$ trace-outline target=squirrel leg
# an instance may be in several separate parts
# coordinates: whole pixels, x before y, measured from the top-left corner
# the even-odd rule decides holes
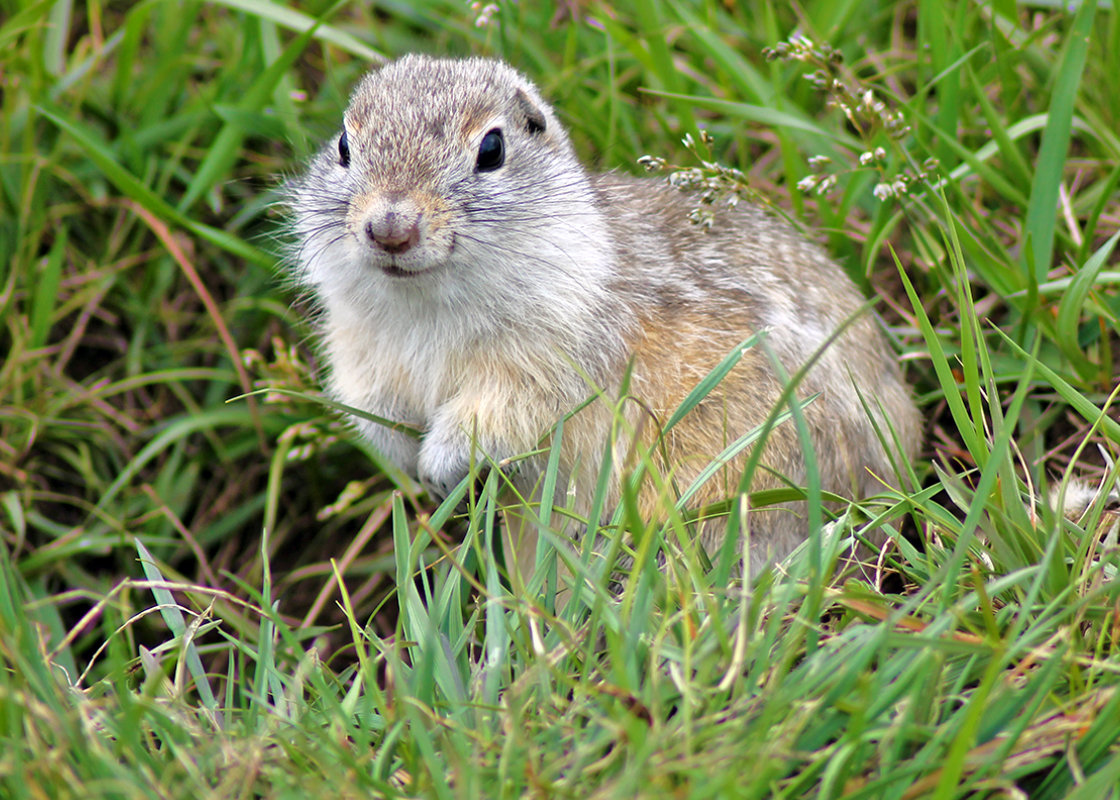
[[[525,396],[523,386],[513,387],[490,373],[487,380],[472,381],[462,387],[429,417],[427,431],[421,443],[417,465],[417,476],[424,485],[437,496],[444,497],[467,475],[473,462],[485,472],[487,467],[533,450],[554,419],[557,405],[544,397]]]
[[[440,499],[446,497],[468,473],[472,463],[483,464],[487,462],[487,454],[482,451],[472,433],[471,420],[451,420],[452,415],[441,410],[431,419],[431,426],[421,442],[416,471],[417,477],[431,495]]]
[[[420,444],[416,438],[376,422],[354,417],[356,426],[363,437],[374,446],[379,453],[409,475],[416,475]],[[388,408],[383,411],[379,410],[371,412],[388,419],[415,424],[409,419],[404,419],[394,415],[394,410]]]

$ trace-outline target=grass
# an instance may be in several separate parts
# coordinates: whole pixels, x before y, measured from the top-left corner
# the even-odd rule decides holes
[[[731,4],[679,0],[556,7],[503,2],[488,26],[465,3],[436,1],[288,8],[255,0],[117,5],[5,1],[0,10],[0,657],[0,791],[4,797],[888,797],[1113,797],[1120,783],[1117,547],[1106,496],[1117,480],[1118,235],[1120,18],[1108,4],[831,1]],[[412,51],[501,54],[532,76],[557,106],[587,164],[635,171],[643,154],[664,158],[711,188],[716,225],[729,192],[763,199],[819,239],[878,302],[929,421],[927,452],[910,475],[890,476],[881,496],[814,530],[805,548],[749,587],[726,579],[735,553],[698,554],[673,508],[651,521],[624,502],[616,524],[631,533],[634,558],[617,599],[590,551],[560,547],[563,509],[544,513],[535,582],[509,585],[491,553],[498,522],[495,478],[481,488],[465,521],[452,519],[455,496],[437,509],[318,403],[308,327],[276,269],[275,184],[336,127],[350,87],[376,55]],[[888,532],[890,545],[861,569],[828,579],[844,544],[866,523]],[[1104,488],[1084,518],[1066,520],[1041,499],[1074,477]],[[560,557],[585,586],[579,598],[557,608],[553,567]],[[798,31],[818,45],[762,57]],[[228,402],[262,387],[285,391]]]

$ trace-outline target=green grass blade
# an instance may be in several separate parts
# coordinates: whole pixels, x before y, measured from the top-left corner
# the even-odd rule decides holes
[[[294,9],[265,0],[211,0],[216,4],[224,5],[274,23],[290,30],[303,34],[312,30],[314,38],[334,45],[372,64],[379,64],[385,60],[385,56],[368,46],[358,38],[337,27],[321,23],[320,19],[308,15]]]
[[[1120,424],[1110,417],[1106,412],[1095,405],[1046,364],[1022,348],[1001,330],[996,327],[995,332],[1023,359],[1027,360],[1031,368],[1052,387],[1065,402],[1088,422],[1094,425],[1099,425],[1106,435],[1111,441],[1120,443]]]
[[[52,321],[52,317],[57,301],[64,257],[68,240],[68,228],[63,227],[55,240],[47,257],[43,270],[36,283],[34,301],[31,311],[31,317],[29,345],[31,349],[39,349],[46,343]]]
[[[1058,307],[1056,341],[1082,378],[1087,379],[1099,369],[1084,354],[1080,346],[1079,326],[1087,298],[1096,285],[1097,277],[1108,261],[1120,237],[1119,231],[1106,241],[1081,267],[1073,278]]]
[[[939,335],[930,320],[915,289],[892,248],[892,254],[902,282],[918,321],[940,387],[953,418],[959,429],[967,449],[974,453],[986,451],[976,436],[975,427],[962,400],[956,379],[953,374]]]
[[[177,211],[184,213],[207,191],[227,173],[240,156],[241,146],[247,132],[236,116],[227,119],[216,137],[207,147],[206,155],[198,167],[177,206]],[[282,52],[253,82],[237,106],[237,111],[243,114],[257,114],[271,98],[274,88],[284,77],[291,66],[304,51],[318,29],[316,25],[308,28],[289,43]],[[338,4],[325,13],[330,14]]]
[[[266,267],[271,267],[275,259],[235,236],[223,231],[193,220],[183,215],[118,163],[118,156],[86,126],[70,119],[62,112],[46,105],[39,105],[36,110],[74,138],[82,147],[93,162],[120,191],[153,214],[190,230],[202,238],[226,250],[236,256]]]
[[[1051,265],[1057,216],[1056,212],[1066,156],[1070,143],[1075,103],[1089,48],[1090,37],[1097,6],[1097,0],[1086,0],[1079,4],[1057,72],[1036,165],[1023,232],[1031,237],[1035,283],[1044,282]]]
[[[222,713],[212,692],[202,660],[192,639],[193,629],[198,622],[187,624],[176,600],[168,589],[159,585],[151,585],[150,589],[159,607],[160,613],[173,636],[182,641],[184,658],[188,669],[194,679],[195,687],[204,706],[212,715],[219,730],[224,727]],[[136,539],[135,543],[139,556],[139,561],[147,579],[154,584],[167,583],[155,561],[140,539]]]
[[[662,430],[663,434],[669,431],[711,393],[711,392],[739,362],[746,353],[752,348],[766,335],[763,331],[754,334],[735,348],[693,388],[665,423]]]

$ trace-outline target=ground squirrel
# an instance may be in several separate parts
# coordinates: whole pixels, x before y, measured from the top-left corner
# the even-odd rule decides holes
[[[411,55],[374,70],[355,88],[340,131],[287,188],[294,238],[292,262],[298,279],[316,297],[330,392],[339,402],[420,428],[421,440],[360,419],[359,429],[382,453],[441,497],[459,483],[472,463],[498,463],[535,449],[556,422],[600,388],[604,394],[565,423],[560,460],[573,497],[589,497],[613,420],[610,405],[628,375],[626,415],[642,444],[654,443],[659,428],[703,377],[752,333],[764,331],[767,348],[754,347],[705,401],[665,435],[662,466],[684,487],[730,442],[765,421],[783,388],[766,348],[793,374],[865,301],[839,266],[782,222],[755,208],[728,211],[710,231],[688,222],[695,201],[656,179],[589,173],[582,168],[559,120],[529,80],[499,60],[447,60]],[[920,418],[892,353],[871,315],[864,313],[828,347],[796,391],[800,398],[818,394],[805,410],[825,490],[848,496],[873,494],[896,475],[879,437],[897,440],[903,459],[916,455]],[[803,509],[794,505],[751,512],[751,571],[789,551],[807,535]],[[752,490],[805,482],[805,467],[794,424],[787,422],[772,430]],[[722,499],[736,486],[745,457],[741,455],[694,497],[694,507]],[[531,487],[542,465],[533,459],[516,462],[515,480]],[[725,524],[715,521],[701,530],[709,552],[718,544]],[[634,443],[615,440],[619,462]],[[651,488],[642,500],[651,511],[658,500]]]

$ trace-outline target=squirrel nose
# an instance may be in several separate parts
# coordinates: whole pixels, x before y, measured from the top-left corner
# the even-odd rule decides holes
[[[379,218],[367,220],[365,227],[365,233],[372,244],[389,254],[398,254],[406,252],[418,242],[420,234],[419,225],[419,215],[411,220],[394,211],[388,211]]]

